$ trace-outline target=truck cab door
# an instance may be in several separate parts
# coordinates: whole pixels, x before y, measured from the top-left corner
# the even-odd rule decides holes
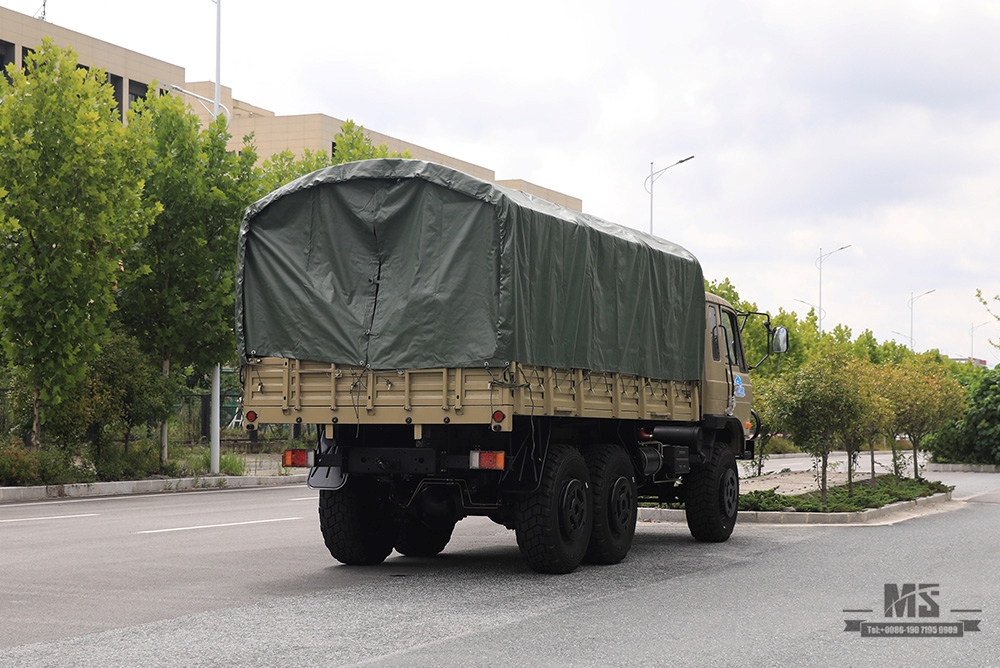
[[[751,384],[742,344],[736,313],[723,305],[709,302],[707,306],[708,334],[705,375],[708,394],[705,403],[705,412],[710,414],[735,416],[745,425],[751,422]]]

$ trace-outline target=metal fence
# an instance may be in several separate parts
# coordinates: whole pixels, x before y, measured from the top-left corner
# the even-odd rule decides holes
[[[221,440],[229,446],[238,446],[249,451],[268,442],[299,438],[310,439],[315,438],[315,428],[310,425],[263,425],[260,432],[246,432],[242,428],[241,394],[222,394],[221,399],[220,416]],[[170,443],[191,444],[210,441],[211,436],[211,395],[207,393],[188,393],[181,396],[168,419]],[[15,412],[14,389],[0,387],[0,440],[11,437],[18,426]],[[133,437],[158,439],[155,425],[151,424],[133,431]],[[20,438],[24,434],[16,434]]]

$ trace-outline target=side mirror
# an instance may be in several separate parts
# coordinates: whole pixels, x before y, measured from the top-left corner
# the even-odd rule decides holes
[[[771,348],[773,353],[778,354],[786,352],[788,349],[788,330],[783,326],[778,326],[773,330],[772,344]]]

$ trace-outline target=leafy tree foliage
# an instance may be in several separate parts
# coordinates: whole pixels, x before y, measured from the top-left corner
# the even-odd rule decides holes
[[[111,328],[102,341],[100,354],[88,364],[87,372],[82,382],[69,392],[67,399],[47,415],[45,431],[66,443],[71,443],[83,437],[92,448],[91,453],[95,458],[101,458],[103,450],[116,440],[123,440],[126,454],[135,427],[149,423],[165,420],[170,413],[176,390],[172,382],[161,374],[158,364],[141,351],[137,340],[116,328]]]
[[[155,206],[141,199],[147,151],[148,126],[140,122],[124,127],[118,120],[113,93],[102,71],[78,68],[76,55],[45,40],[38,50],[27,57],[25,71],[9,65],[0,82],[0,330],[0,337],[9,362],[22,368],[33,395],[32,443],[40,444],[41,406],[58,404],[69,389],[83,378],[87,362],[98,353],[98,340],[114,307],[117,282],[129,276],[122,273],[121,255],[142,237],[155,213]]]
[[[893,432],[905,435],[912,445],[914,458],[914,477],[920,477],[917,462],[918,450],[924,438],[941,428],[947,423],[960,417],[964,411],[965,393],[958,381],[947,373],[947,369],[936,354],[912,358],[897,366],[897,375],[886,389],[893,409]]]
[[[217,363],[234,357],[235,341],[233,330],[235,257],[238,231],[243,212],[254,197],[254,164],[257,158],[251,146],[238,153],[226,152],[229,136],[222,116],[202,130],[197,116],[176,96],[160,95],[140,101],[129,122],[146,121],[152,128],[152,155],[145,196],[147,201],[163,208],[145,239],[130,249],[123,260],[127,273],[119,298],[122,321],[147,353],[161,360],[165,374],[173,365],[204,373]]]
[[[317,170],[330,166],[333,160],[327,152],[305,149],[303,156],[297,160],[292,150],[287,149],[263,161],[259,172],[258,185],[258,195],[262,196],[299,177]]]
[[[859,412],[856,419],[842,424],[838,435],[847,453],[848,477],[848,492],[853,495],[853,473],[858,451],[867,444],[871,455],[871,477],[872,485],[876,485],[874,447],[876,439],[886,433],[891,420],[891,408],[882,390],[880,368],[866,358],[848,360],[845,372],[853,390],[857,395]]]
[[[821,466],[821,502],[826,502],[828,456],[838,442],[838,438],[848,430],[850,425],[858,421],[862,413],[862,404],[853,378],[848,371],[848,359],[842,354],[835,353],[816,357],[808,361],[789,378],[783,380],[782,387],[773,396],[778,405],[776,409],[782,421],[791,431],[796,444],[820,460]]]
[[[977,378],[970,389],[969,394],[967,411],[961,419],[950,422],[929,440],[928,447],[935,461],[954,463],[967,463],[1000,465],[1000,367],[984,373]]]
[[[760,417],[761,423],[760,431],[755,441],[754,456],[751,464],[754,475],[761,475],[765,464],[769,456],[768,447],[775,434],[783,428],[777,400],[775,393],[780,391],[782,385],[773,378],[765,376],[754,380],[753,391],[753,399],[754,409]]]

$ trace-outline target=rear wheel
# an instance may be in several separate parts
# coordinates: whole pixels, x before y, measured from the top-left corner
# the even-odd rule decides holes
[[[355,565],[369,565],[381,563],[391,553],[395,539],[395,532],[389,516],[385,494],[381,493],[374,480],[350,476],[342,488],[335,490],[320,490],[319,507],[320,527],[327,547],[333,557],[344,564]]]
[[[689,529],[695,539],[704,542],[722,542],[727,540],[732,533],[736,522],[739,498],[739,482],[735,456],[726,444],[717,443],[710,461],[704,466],[691,471],[684,479],[686,516]]]
[[[539,572],[560,574],[572,572],[581,562],[587,550],[592,528],[592,505],[589,475],[585,460],[578,450],[567,445],[553,444],[549,449],[538,491],[518,501],[515,513],[515,531],[520,551],[532,569]]]
[[[402,555],[412,557],[432,557],[442,552],[450,540],[454,529],[454,523],[443,526],[434,527],[418,520],[410,520],[398,529],[394,548]]]
[[[589,450],[586,458],[592,486],[593,506],[593,528],[584,561],[597,564],[612,564],[620,562],[627,555],[633,540],[637,517],[637,492],[634,467],[628,454],[620,447],[613,445],[602,445]]]

